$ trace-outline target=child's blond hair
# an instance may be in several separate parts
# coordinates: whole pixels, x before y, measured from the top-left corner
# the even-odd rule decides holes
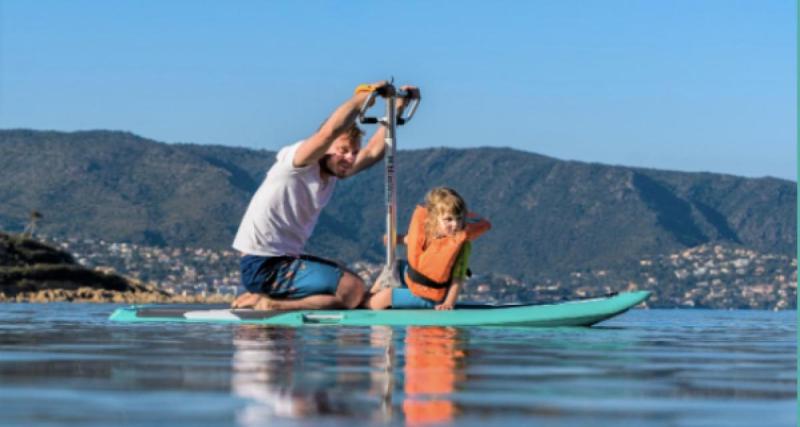
[[[464,227],[467,210],[466,202],[455,190],[445,187],[437,187],[432,189],[426,194],[425,201],[425,207],[427,211],[427,215],[425,223],[425,228],[426,240],[429,241],[437,234],[437,221],[440,216],[444,214],[450,214],[459,219],[460,225],[460,229]]]

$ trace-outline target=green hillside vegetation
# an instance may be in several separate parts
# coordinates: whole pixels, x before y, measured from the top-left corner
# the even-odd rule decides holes
[[[495,227],[476,243],[472,268],[479,272],[509,274],[529,281],[585,269],[599,269],[716,242],[787,255],[794,254],[796,189],[793,182],[772,178],[755,179],[708,173],[684,173],[567,161],[505,148],[446,149],[438,148],[398,152],[399,225],[404,230],[414,205],[435,185],[448,185],[463,193],[471,209],[488,216]],[[159,143],[125,132],[95,131],[69,133],[23,130],[0,130],[0,228],[19,231],[33,208],[44,215],[39,228],[49,235],[77,236],[154,245],[228,248],[248,202],[275,157],[273,152],[230,147]],[[380,165],[352,179],[340,182],[333,199],[323,213],[308,248],[313,253],[346,261],[379,261],[384,256],[380,238],[384,230],[383,169]]]

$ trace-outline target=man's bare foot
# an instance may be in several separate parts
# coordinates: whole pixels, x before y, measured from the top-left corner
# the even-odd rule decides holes
[[[255,293],[245,292],[236,298],[231,305],[231,308],[236,309],[250,308],[254,308],[255,304],[259,301],[260,295]]]
[[[270,298],[264,295],[258,295],[258,300],[255,304],[253,308],[257,310],[278,310],[282,309],[280,301]]]

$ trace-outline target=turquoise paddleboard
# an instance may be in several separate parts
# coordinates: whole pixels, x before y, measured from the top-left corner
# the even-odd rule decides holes
[[[318,325],[369,326],[376,325],[405,326],[589,326],[622,313],[645,300],[651,293],[647,291],[625,292],[609,297],[578,300],[551,304],[498,306],[459,306],[451,311],[405,309],[372,311],[363,309],[351,310],[309,310],[267,311],[247,309],[234,309],[196,305],[147,305],[119,308],[110,316],[110,320],[120,322],[173,322],[196,323],[227,323],[293,326]]]

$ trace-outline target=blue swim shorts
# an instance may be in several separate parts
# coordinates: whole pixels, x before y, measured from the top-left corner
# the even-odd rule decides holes
[[[396,288],[393,289],[391,299],[393,309],[427,309],[434,308],[436,304],[434,301],[423,298],[413,294],[406,284],[405,274],[408,265],[406,261],[400,259],[397,264],[399,276],[400,276],[402,287]]]
[[[320,294],[335,294],[344,270],[342,266],[332,261],[307,255],[296,257],[285,256],[269,257],[246,255],[240,259],[240,268],[242,285],[249,292],[266,294],[271,297],[286,299],[297,299]]]

